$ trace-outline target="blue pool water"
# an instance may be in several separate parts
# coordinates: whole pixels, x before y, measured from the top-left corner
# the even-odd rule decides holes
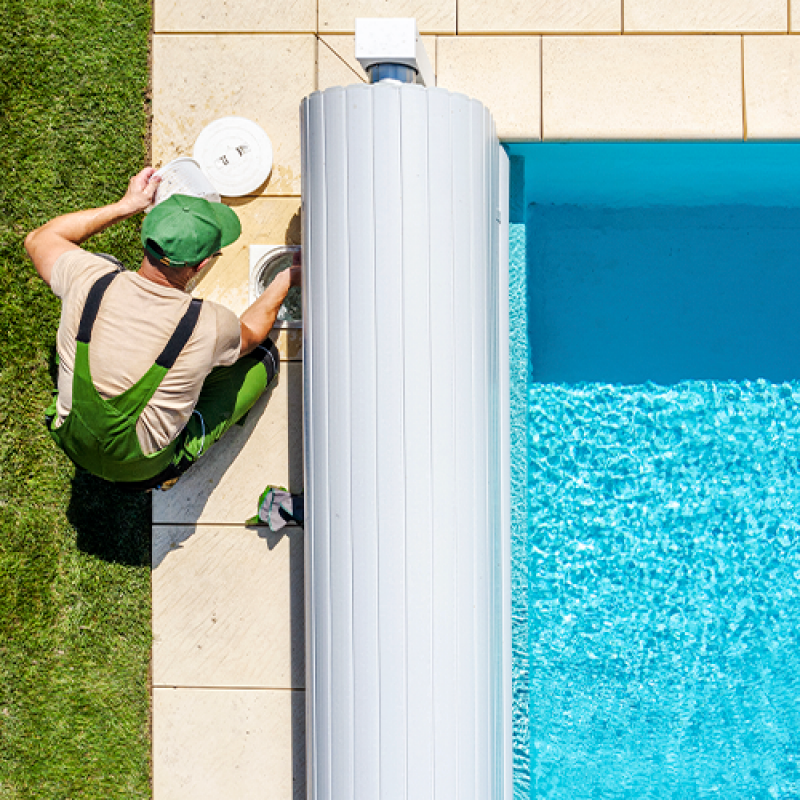
[[[800,196],[800,154],[793,144],[546,144],[508,147],[512,160],[511,224],[514,710],[515,798],[800,798]]]

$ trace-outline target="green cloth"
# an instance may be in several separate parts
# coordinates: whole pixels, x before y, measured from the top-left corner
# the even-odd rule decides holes
[[[304,493],[292,494],[284,487],[269,485],[259,498],[259,505],[258,514],[246,521],[246,525],[251,526],[266,523],[271,531],[277,532],[291,522],[304,526]]]

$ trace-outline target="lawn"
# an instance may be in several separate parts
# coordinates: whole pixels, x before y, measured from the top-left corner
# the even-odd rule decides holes
[[[0,150],[3,160],[0,176],[0,585],[0,799],[15,798],[135,798],[151,796],[148,671],[150,647],[149,497],[123,495],[76,470],[48,439],[41,420],[53,386],[55,334],[61,306],[27,261],[22,244],[25,233],[61,212],[112,202],[124,192],[129,176],[145,165],[150,5],[146,0],[2,0],[0,7]],[[113,253],[129,264],[137,264],[137,219],[113,228],[89,243],[90,249]]]

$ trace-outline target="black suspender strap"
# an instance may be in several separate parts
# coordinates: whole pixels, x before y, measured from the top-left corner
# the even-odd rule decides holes
[[[82,313],[77,338],[77,342],[89,343],[93,326],[103,297],[106,290],[110,284],[118,275],[120,271],[113,271],[102,276],[97,280],[91,288],[86,299]]]
[[[202,305],[202,300],[192,299],[189,306],[167,344],[156,361],[158,365],[170,370],[195,329]],[[119,275],[119,270],[101,276],[94,284],[89,291],[82,313],[77,338],[77,342],[90,343],[92,329],[96,319],[102,299],[109,285]]]
[[[188,341],[194,330],[201,310],[202,300],[198,299],[192,299],[188,308],[163,351],[156,360],[156,364],[167,369],[172,367],[181,351]]]

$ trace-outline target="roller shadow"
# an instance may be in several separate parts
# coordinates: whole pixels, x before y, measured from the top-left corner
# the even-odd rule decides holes
[[[291,618],[292,654],[291,659],[292,685],[304,689],[292,693],[292,731],[293,753],[292,759],[294,798],[300,800],[306,797],[306,717],[305,610],[305,559],[306,533],[304,527],[292,526],[285,529],[290,537],[290,563],[292,579]],[[287,427],[290,489],[294,494],[304,490],[303,435],[303,383],[301,374],[300,380],[288,382],[288,403],[290,423]],[[294,422],[299,415],[301,436],[293,436]],[[302,361],[293,361],[298,366],[302,371]]]
[[[258,536],[265,541],[269,549],[273,550],[285,535],[289,541],[290,583],[291,673],[292,699],[292,712],[291,716],[293,795],[294,800],[306,800],[306,777],[305,656],[304,536],[304,529],[292,523],[279,532],[274,532],[263,526],[258,527]]]
[[[305,711],[305,705],[306,695],[304,690],[292,690],[292,764],[293,786],[293,800],[306,800],[307,794],[306,765]]]
[[[285,245],[301,245],[302,240],[301,213],[299,209],[292,217],[289,222],[285,235]]]

